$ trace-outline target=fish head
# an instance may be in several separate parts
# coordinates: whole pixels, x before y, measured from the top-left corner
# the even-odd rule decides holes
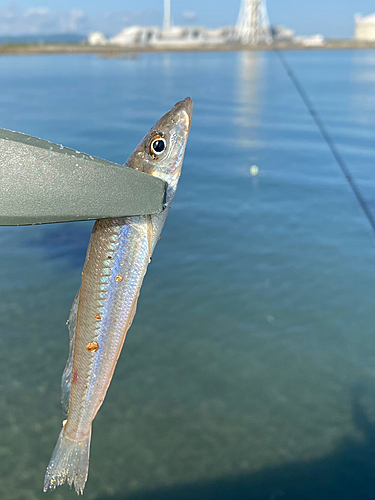
[[[191,123],[193,103],[189,97],[179,102],[156,123],[145,136],[124,165],[152,175],[161,179],[167,183],[167,197],[176,189],[181,170],[182,164]]]

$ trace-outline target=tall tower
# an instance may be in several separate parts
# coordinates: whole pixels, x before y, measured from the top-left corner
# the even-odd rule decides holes
[[[171,27],[171,5],[170,0],[164,0],[164,19],[163,28],[165,31],[169,31]]]
[[[266,5],[266,0],[241,0],[241,7],[235,29],[239,40],[244,44],[248,44],[271,43],[272,39],[270,31],[270,28]]]

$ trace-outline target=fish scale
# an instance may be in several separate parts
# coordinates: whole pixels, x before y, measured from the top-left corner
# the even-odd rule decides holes
[[[107,390],[112,374],[111,368],[115,363],[124,340],[123,332],[130,320],[130,311],[134,305],[146,268],[148,244],[146,222],[140,218],[136,221],[125,218],[121,221],[116,219],[97,222],[93,232],[90,259],[85,263],[79,300],[90,301],[90,306],[78,310],[77,331],[82,331],[82,336],[76,346],[76,355],[73,362],[73,373],[78,373],[78,378],[71,395],[71,404],[74,396],[85,403],[85,413],[76,410],[72,403],[66,430],[67,435],[79,440],[87,435],[87,430],[98,409],[98,399]],[[112,266],[107,265],[108,251],[113,244],[116,248]],[[97,352],[87,352],[86,345],[94,341],[98,342],[99,348]],[[104,301],[100,296],[100,290],[106,288]],[[94,316],[99,312],[102,319],[98,321]],[[122,281],[115,281],[119,274],[123,277]],[[96,376],[100,370],[100,377]],[[91,297],[96,297],[95,302]]]

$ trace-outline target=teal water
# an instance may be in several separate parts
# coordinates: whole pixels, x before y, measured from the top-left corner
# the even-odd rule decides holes
[[[94,423],[89,479],[85,492],[86,500],[280,500],[372,500],[375,493],[375,238],[357,203],[309,115],[276,56],[271,53],[143,55],[137,60],[119,60],[85,56],[1,57],[0,62],[0,127],[21,131],[122,164],[152,124],[177,101],[189,95],[195,103],[194,117],[180,186],[143,286],[136,316],[104,404]],[[0,499],[5,500],[30,500],[48,498],[42,492],[44,472],[61,428],[60,379],[68,353],[68,332],[65,324],[79,281],[92,223],[72,223],[20,228],[0,228]],[[287,53],[286,57],[302,81],[374,212],[375,52],[368,51],[312,52]],[[47,495],[56,500],[76,498],[66,485]],[[257,177],[250,174],[252,164],[260,167]]]

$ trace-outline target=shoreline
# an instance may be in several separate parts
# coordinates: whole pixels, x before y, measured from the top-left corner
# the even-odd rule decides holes
[[[75,54],[96,54],[106,56],[119,56],[127,54],[150,53],[177,52],[227,52],[250,51],[264,51],[281,50],[285,51],[300,50],[344,50],[375,49],[375,41],[362,41],[347,39],[349,40],[327,40],[323,45],[305,45],[301,43],[274,43],[270,45],[264,44],[246,46],[239,44],[203,44],[205,45],[171,43],[148,46],[132,45],[125,46],[113,45],[90,45],[87,43],[56,43],[52,44],[30,43],[9,43],[0,45],[0,55]]]

